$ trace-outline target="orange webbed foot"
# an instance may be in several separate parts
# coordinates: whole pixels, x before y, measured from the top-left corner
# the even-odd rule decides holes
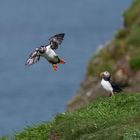
[[[56,71],[57,71],[57,65],[55,64],[51,65],[53,66],[53,70]]]

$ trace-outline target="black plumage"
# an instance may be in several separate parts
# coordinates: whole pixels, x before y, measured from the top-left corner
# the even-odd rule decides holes
[[[64,33],[60,33],[60,34],[55,35],[50,38],[49,41],[50,41],[49,44],[51,44],[51,49],[56,50],[58,48],[58,44],[59,46],[62,42],[64,38],[65,34]]]
[[[31,65],[36,63],[40,60],[40,56],[37,50],[35,50],[28,56],[30,57],[26,60],[25,65]]]
[[[114,82],[110,80],[110,83],[113,89],[113,92],[121,92],[122,90],[119,86],[119,85]]]
[[[101,72],[100,75],[102,77],[101,84],[104,89],[110,93],[110,97],[111,96],[115,94],[113,93],[120,92],[123,90],[121,88],[118,84],[113,81],[112,82],[111,75],[108,71],[103,71],[105,72]]]
[[[59,33],[61,34],[57,34],[49,38],[49,44],[40,46],[40,47],[35,48],[35,49],[29,56],[25,63],[25,65],[28,65],[29,66],[36,63],[40,60],[40,57],[43,56],[41,55],[45,53],[48,46],[51,46],[49,47],[53,50],[56,50],[58,47],[62,42],[64,38],[65,34],[63,33]],[[56,62],[58,63],[61,61],[58,59],[60,61]],[[53,60],[52,62],[54,63]],[[56,57],[58,57],[57,55]],[[51,62],[50,60],[49,62]]]

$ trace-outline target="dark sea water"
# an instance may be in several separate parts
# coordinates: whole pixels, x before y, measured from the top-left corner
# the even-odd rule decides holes
[[[115,32],[118,28],[122,27],[122,13],[130,4],[132,0],[65,0],[1,0],[0,5],[0,135],[8,135],[20,130],[21,130],[28,125],[37,124],[41,122],[50,120],[55,114],[65,111],[67,101],[73,97],[75,93],[79,88],[80,83],[84,78],[86,71],[86,67],[89,60],[95,51],[98,45],[112,39]],[[47,40],[50,36],[62,32],[66,33],[65,39],[61,46],[56,52],[65,59],[67,63],[64,65],[58,65],[58,72],[53,72],[52,67],[43,59],[38,63],[30,67],[25,67],[24,65],[25,61],[29,54],[34,48],[47,43]]]

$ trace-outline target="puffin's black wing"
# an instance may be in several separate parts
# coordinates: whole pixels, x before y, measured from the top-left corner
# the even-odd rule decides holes
[[[26,60],[25,65],[28,65],[29,66],[33,64],[38,62],[40,58],[40,56],[38,52],[38,48],[37,48],[28,56],[30,57]]]
[[[49,44],[51,44],[51,48],[55,50],[56,49],[58,48],[58,44],[59,46],[62,42],[64,38],[65,34],[64,33],[60,33],[60,34],[55,35],[50,38],[49,41],[50,41]]]
[[[110,83],[113,88],[113,92],[121,92],[122,90],[115,82],[111,81],[110,82]]]

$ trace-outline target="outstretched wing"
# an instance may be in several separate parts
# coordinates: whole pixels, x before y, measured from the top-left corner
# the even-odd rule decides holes
[[[29,66],[33,64],[38,62],[40,58],[40,56],[37,50],[39,49],[37,48],[28,56],[30,57],[26,60],[25,65],[28,65]]]
[[[54,49],[54,50],[58,48],[58,44],[59,46],[62,42],[64,38],[65,34],[64,33],[60,33],[60,34],[55,35],[50,38],[49,41],[50,41],[49,44],[50,44],[52,49]]]
[[[115,83],[116,82],[111,81],[110,80],[111,85],[113,88],[113,92],[121,92],[123,90],[119,87],[120,86]]]

